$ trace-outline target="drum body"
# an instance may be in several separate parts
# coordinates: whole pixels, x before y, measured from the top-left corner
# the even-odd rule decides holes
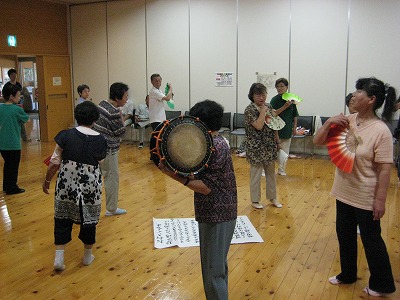
[[[203,170],[208,167],[208,162],[211,156],[213,149],[213,142],[211,134],[205,124],[195,117],[187,116],[181,116],[171,120],[166,120],[157,127],[152,134],[150,146],[153,161],[157,166],[161,160],[172,170],[185,176],[199,173]]]

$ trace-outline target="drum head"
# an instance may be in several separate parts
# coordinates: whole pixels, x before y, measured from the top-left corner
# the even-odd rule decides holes
[[[195,174],[201,171],[206,167],[212,152],[213,143],[211,135],[205,125],[200,121],[193,117],[186,116],[182,116],[172,120],[164,122],[162,128],[156,128],[154,138],[159,141],[156,146],[158,149],[159,156],[164,159],[166,163],[172,170],[185,175],[188,174]],[[157,160],[152,160],[157,164],[158,164]],[[152,150],[153,155],[157,153]]]

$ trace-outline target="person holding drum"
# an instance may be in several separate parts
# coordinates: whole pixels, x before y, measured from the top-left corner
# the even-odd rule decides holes
[[[204,289],[207,299],[228,299],[228,271],[227,256],[236,224],[237,212],[237,193],[236,180],[229,146],[224,138],[218,132],[222,125],[223,107],[219,104],[210,100],[205,100],[194,105],[189,111],[189,115],[200,119],[211,132],[213,144],[213,151],[208,162],[208,167],[193,176],[183,176],[178,172],[174,172],[161,161],[158,166],[163,173],[194,191],[195,218],[198,222],[199,232],[201,264]]]
[[[245,118],[246,143],[247,147],[246,152],[246,158],[250,165],[250,195],[253,208],[262,209],[261,198],[261,181],[262,171],[265,170],[266,184],[266,198],[276,207],[281,208],[282,204],[277,199],[276,190],[275,161],[277,158],[277,152],[280,142],[277,131],[270,128],[265,122],[265,117],[268,109],[272,115],[275,115],[270,105],[266,103],[267,91],[265,85],[258,83],[253,83],[249,91],[248,97],[251,102],[246,108],[244,112]]]

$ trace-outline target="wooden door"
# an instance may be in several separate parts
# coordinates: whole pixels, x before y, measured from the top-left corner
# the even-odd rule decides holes
[[[58,132],[71,126],[73,126],[73,105],[71,87],[70,60],[68,56],[37,56],[37,63],[38,90],[39,104],[40,128],[41,140],[45,142],[52,141]]]

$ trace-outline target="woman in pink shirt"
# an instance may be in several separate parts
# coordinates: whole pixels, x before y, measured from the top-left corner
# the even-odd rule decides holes
[[[349,174],[337,168],[331,194],[336,197],[336,230],[339,242],[341,273],[328,279],[331,284],[351,284],[357,280],[357,225],[359,225],[360,233],[370,271],[369,285],[363,290],[370,296],[383,296],[392,293],[396,290],[389,258],[385,244],[381,236],[380,220],[384,215],[387,192],[390,180],[390,173],[393,162],[393,145],[391,133],[387,126],[382,120],[389,121],[393,113],[393,105],[396,98],[395,90],[376,78],[361,78],[356,83],[356,89],[351,100],[356,113],[346,116],[342,114],[329,118],[314,136],[314,144],[320,145],[325,144],[332,125],[347,127],[356,137],[355,159],[353,168]],[[381,119],[377,116],[376,112],[384,103],[384,107]]]

